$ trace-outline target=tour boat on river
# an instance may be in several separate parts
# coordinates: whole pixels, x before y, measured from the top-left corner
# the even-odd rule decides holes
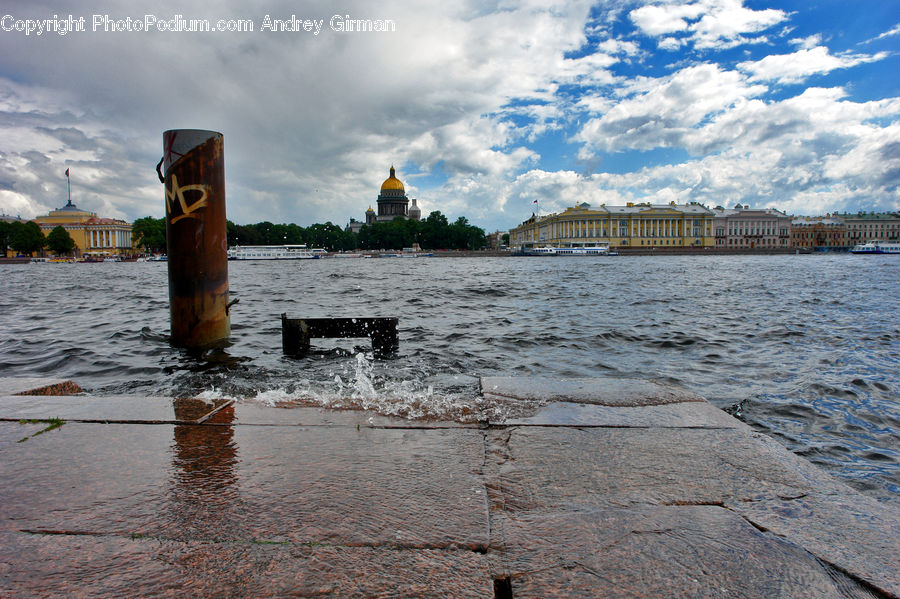
[[[235,246],[227,251],[229,260],[281,260],[304,259],[316,259],[326,253],[324,249],[314,248],[309,248],[305,245],[267,245],[263,246]]]
[[[876,240],[870,242],[854,246],[850,251],[855,254],[900,254],[900,241],[880,241]]]
[[[598,255],[610,255],[610,249],[608,245],[603,244],[591,246],[561,247],[546,246],[542,247],[525,248],[522,250],[524,255],[533,256],[575,256]]]

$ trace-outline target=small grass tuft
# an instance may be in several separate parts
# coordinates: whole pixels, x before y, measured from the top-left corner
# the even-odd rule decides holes
[[[27,436],[16,442],[21,443],[31,438],[60,427],[65,424],[65,420],[58,418],[44,419],[23,419],[18,422],[21,424],[40,424],[47,423],[47,427],[35,433],[29,437]]]

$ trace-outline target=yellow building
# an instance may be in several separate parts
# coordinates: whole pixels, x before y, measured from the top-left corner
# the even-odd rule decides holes
[[[678,205],[674,203],[659,205],[629,203],[625,206],[603,206],[593,209],[587,202],[568,208],[561,213],[532,217],[510,231],[510,247],[515,250],[546,246],[553,247],[583,247],[598,244],[607,244],[612,247],[641,249],[650,248],[714,247],[713,212],[700,204]]]
[[[46,237],[57,226],[63,226],[75,243],[75,254],[87,257],[99,257],[121,255],[128,255],[132,254],[131,224],[119,219],[100,218],[94,213],[79,209],[70,201],[62,208],[52,211],[46,216],[41,216],[34,219]]]

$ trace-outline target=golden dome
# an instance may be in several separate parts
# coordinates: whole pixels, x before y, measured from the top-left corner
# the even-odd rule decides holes
[[[401,181],[395,177],[395,170],[393,166],[391,166],[390,171],[390,176],[383,183],[381,187],[381,191],[392,190],[398,190],[402,192],[405,191],[404,187]]]

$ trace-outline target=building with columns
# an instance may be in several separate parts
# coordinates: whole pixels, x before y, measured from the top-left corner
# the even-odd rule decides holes
[[[786,249],[791,248],[791,217],[780,211],[773,209],[754,209],[738,204],[732,209],[714,208],[715,247],[719,249],[751,250]]]
[[[69,234],[75,243],[75,256],[92,257],[102,257],[124,255],[129,255],[133,252],[131,235],[132,225],[123,220],[99,217],[94,213],[80,209],[70,200],[63,208],[50,211],[48,215],[33,219],[40,227],[45,236],[57,226],[62,226]]]
[[[624,206],[604,206],[593,208],[588,203],[581,203],[562,212],[543,216],[534,215],[520,225],[509,230],[510,248],[518,251],[534,247],[583,247],[603,243],[611,246],[636,249],[659,248],[713,247],[715,243],[713,232],[713,212],[700,204],[694,203],[678,205],[674,203],[659,205],[629,203]]]
[[[855,214],[835,214],[834,216],[845,223],[848,237],[847,244],[851,247],[855,245],[877,240],[882,241],[895,241],[900,239],[900,213],[866,213],[860,212]]]
[[[403,184],[395,175],[395,169],[391,165],[389,176],[382,184],[377,200],[377,215],[373,222],[389,222],[393,220],[397,217],[408,218],[408,208],[409,200],[405,193],[405,189]],[[372,214],[367,212],[367,224],[372,224],[370,221]]]
[[[847,249],[849,244],[846,224],[842,220],[826,215],[826,217],[804,217],[792,219],[791,230],[792,247],[799,249],[820,250],[832,250]]]

